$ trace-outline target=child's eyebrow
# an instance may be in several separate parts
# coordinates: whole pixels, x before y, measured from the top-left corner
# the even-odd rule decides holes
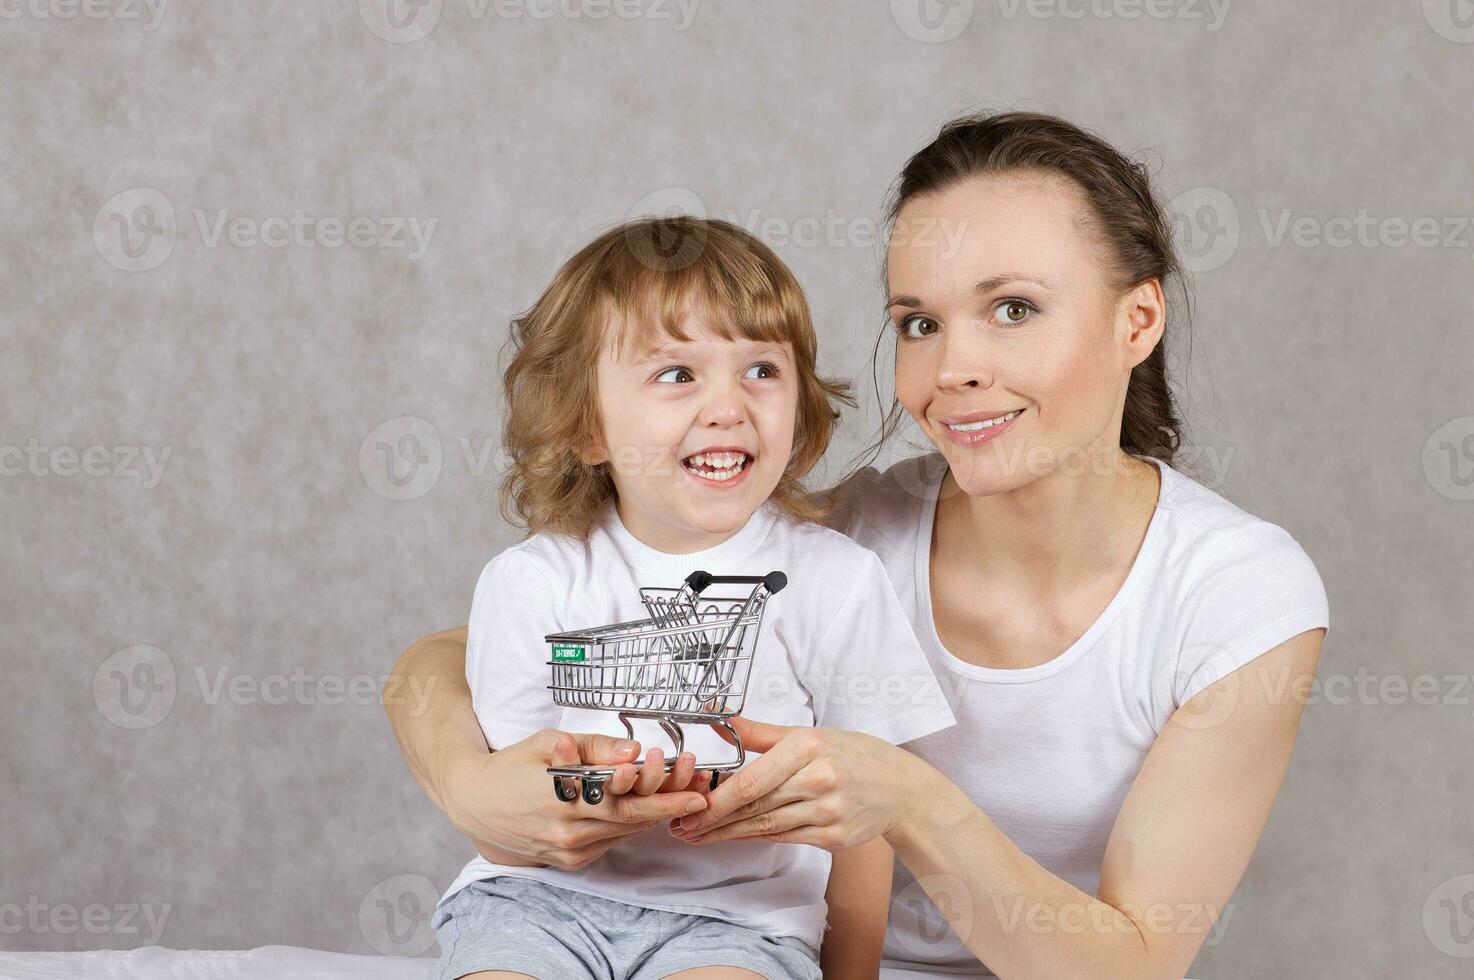
[[[636,364],[665,358],[674,354],[676,349],[675,345],[669,344],[662,344],[654,347],[646,348],[643,352],[638,354],[635,359]]]

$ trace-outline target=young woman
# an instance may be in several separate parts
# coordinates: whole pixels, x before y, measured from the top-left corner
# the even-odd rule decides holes
[[[463,630],[427,638],[403,655],[396,672],[436,678],[430,710],[389,714],[420,784],[485,854],[577,867],[662,821],[693,847],[744,837],[842,850],[882,836],[897,855],[884,973],[898,978],[992,972],[1000,976],[1181,977],[1222,912],[1252,853],[1282,782],[1329,615],[1316,568],[1286,532],[1247,514],[1171,467],[1180,432],[1165,374],[1168,296],[1180,278],[1168,223],[1142,171],[1101,140],[1055,117],[1014,113],[958,119],[908,162],[897,185],[887,269],[898,403],[938,448],[934,455],[852,475],[838,490],[837,527],[879,554],[958,719],[956,726],[897,747],[863,733],[737,723],[746,745],[764,754],[699,802],[691,791],[615,795],[599,807],[561,806],[544,787],[549,763],[632,760],[639,747],[551,730],[488,754],[464,684]],[[610,792],[634,785],[632,766]]]

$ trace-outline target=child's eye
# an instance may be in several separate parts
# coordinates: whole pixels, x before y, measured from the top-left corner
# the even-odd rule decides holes
[[[681,367],[667,369],[656,376],[655,381],[663,383],[689,383],[694,381],[694,377],[688,369]]]
[[[1038,312],[1036,307],[1027,301],[1015,299],[1006,299],[998,303],[994,308],[994,312],[1002,325],[1011,326],[1025,322],[1028,316]]]
[[[744,375],[745,378],[760,379],[770,379],[779,377],[779,372],[776,366],[767,362],[763,362],[751,366]]]
[[[935,319],[923,314],[913,314],[896,324],[896,329],[905,339],[916,340],[935,334],[940,329],[940,324]]]

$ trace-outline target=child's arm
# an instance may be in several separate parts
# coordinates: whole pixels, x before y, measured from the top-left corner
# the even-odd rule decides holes
[[[828,922],[821,949],[821,969],[825,977],[864,980],[877,979],[890,904],[893,852],[883,837],[876,837],[867,843],[834,853],[826,894]]]

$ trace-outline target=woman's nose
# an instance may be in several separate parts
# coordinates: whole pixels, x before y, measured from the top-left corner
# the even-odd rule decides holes
[[[967,387],[985,390],[993,385],[994,379],[992,360],[986,344],[982,339],[974,336],[965,328],[944,331],[940,347],[937,374],[937,386],[946,389]]]

